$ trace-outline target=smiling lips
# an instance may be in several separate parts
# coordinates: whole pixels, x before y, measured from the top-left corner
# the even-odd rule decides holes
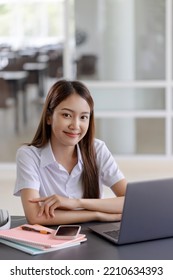
[[[72,138],[75,138],[79,136],[81,134],[79,133],[74,133],[68,132],[64,132],[66,135]]]

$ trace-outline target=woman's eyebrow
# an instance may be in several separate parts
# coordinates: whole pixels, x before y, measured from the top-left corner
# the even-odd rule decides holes
[[[74,110],[67,108],[63,108],[60,110],[64,111],[63,110],[65,111],[69,111],[73,113],[76,112]],[[90,114],[90,112],[81,112],[81,114]]]

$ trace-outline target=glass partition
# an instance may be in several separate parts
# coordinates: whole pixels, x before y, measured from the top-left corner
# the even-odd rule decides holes
[[[112,118],[97,119],[96,124],[96,137],[105,141],[112,153],[118,156],[127,155],[134,155],[134,154],[138,156],[143,155],[164,155],[165,151],[165,118],[144,118],[140,117],[136,118],[123,117],[118,117]]]
[[[103,0],[99,1],[95,0],[75,0],[75,7],[76,31],[76,56],[77,78],[82,79],[104,80],[108,81],[113,80],[124,80],[156,80],[165,78],[165,0],[130,0],[126,1],[108,0]]]
[[[100,111],[109,112],[126,111],[126,112],[134,110],[134,111],[141,110],[145,111],[146,110],[165,110],[165,88],[126,88],[106,87],[102,87],[98,85],[98,87],[95,87],[89,86],[92,95],[95,103],[95,108],[96,112],[102,112]]]

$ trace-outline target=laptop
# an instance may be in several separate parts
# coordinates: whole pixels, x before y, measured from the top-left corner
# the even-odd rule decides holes
[[[123,210],[121,222],[109,223],[103,223],[89,227],[91,230],[116,244],[127,244],[164,238],[173,237],[173,179],[159,179],[155,180],[138,182],[127,183],[127,188]]]

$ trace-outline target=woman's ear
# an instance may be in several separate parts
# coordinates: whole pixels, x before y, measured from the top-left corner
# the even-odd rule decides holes
[[[50,125],[51,125],[51,122],[52,118],[50,114],[48,117],[47,115],[47,124]]]

